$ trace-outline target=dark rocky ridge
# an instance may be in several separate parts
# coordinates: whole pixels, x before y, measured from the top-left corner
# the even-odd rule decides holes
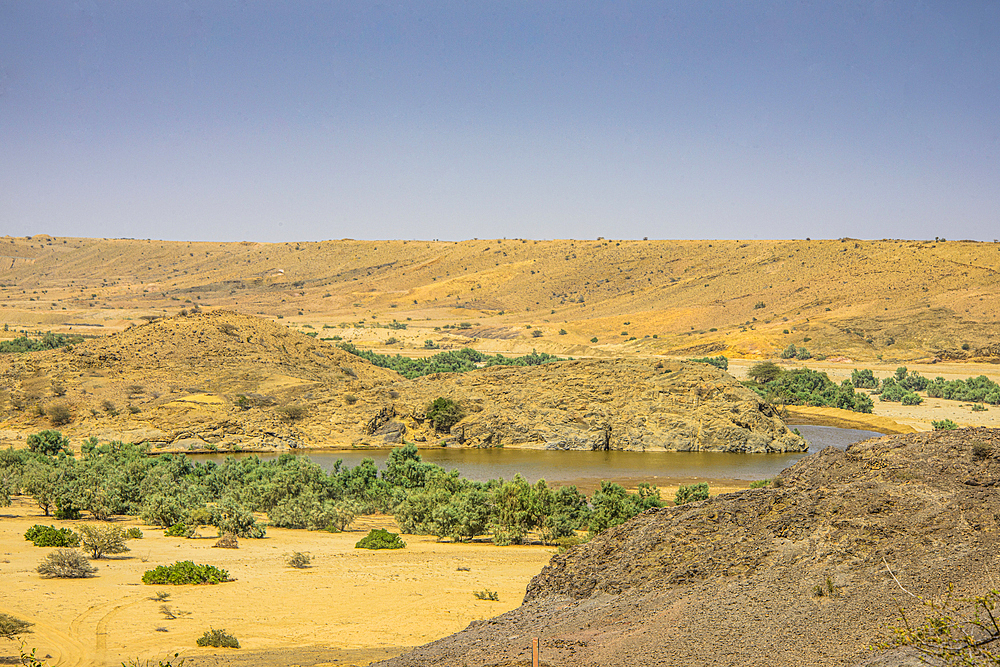
[[[854,444],[846,452],[829,448],[803,459],[779,475],[780,486],[725,495],[685,506],[653,510],[555,558],[529,585],[522,607],[380,664],[388,666],[453,665],[513,666],[530,664],[530,637],[540,637],[545,665],[854,665],[877,657],[868,648],[897,617],[899,604],[913,617],[921,617],[920,603],[899,586],[918,596],[934,597],[954,582],[959,594],[976,594],[1000,582],[1000,430],[968,429],[958,431],[890,436]],[[917,664],[914,658],[899,654],[878,664]],[[826,589],[828,577],[835,594],[815,595],[816,586]]]

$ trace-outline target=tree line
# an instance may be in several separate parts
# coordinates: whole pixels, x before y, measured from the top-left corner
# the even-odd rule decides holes
[[[538,353],[534,351],[530,354],[517,357],[505,357],[500,354],[488,355],[469,348],[453,351],[443,352],[424,358],[408,358],[398,354],[394,356],[381,354],[368,350],[362,350],[349,343],[342,343],[337,346],[351,354],[362,358],[377,366],[393,370],[409,379],[434,373],[467,372],[477,368],[500,365],[507,366],[532,366],[559,360],[559,357],[546,353]]]

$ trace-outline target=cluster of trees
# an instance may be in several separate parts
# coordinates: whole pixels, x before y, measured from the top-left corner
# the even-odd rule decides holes
[[[716,367],[727,372],[729,364],[726,356],[722,355],[714,357],[690,358],[689,362],[705,363]]]
[[[0,451],[0,476],[8,503],[10,493],[30,494],[47,516],[52,512],[59,518],[77,518],[84,510],[100,520],[115,515],[137,515],[150,524],[165,528],[177,535],[192,535],[199,526],[215,526],[220,532],[248,538],[263,537],[265,529],[253,515],[266,512],[271,526],[342,531],[357,515],[378,512],[393,514],[404,532],[464,541],[491,533],[496,544],[521,543],[530,531],[538,531],[545,542],[552,542],[586,528],[593,534],[626,521],[647,508],[663,506],[658,489],[642,484],[636,494],[607,481],[589,499],[572,486],[551,488],[543,480],[533,485],[517,475],[511,480],[471,481],[433,464],[423,462],[413,444],[392,451],[381,473],[371,458],[350,469],[338,462],[329,473],[305,456],[286,454],[267,462],[255,457],[198,463],[183,455],[149,456],[148,447],[116,442],[100,445],[92,438],[84,444],[80,458],[69,455],[64,448]]]
[[[338,346],[349,353],[360,357],[379,367],[391,369],[410,379],[434,373],[465,372],[481,367],[500,365],[509,366],[532,366],[559,360],[555,355],[534,352],[518,357],[505,357],[499,354],[488,355],[469,348],[439,353],[426,358],[409,358],[398,355],[385,355],[366,350],[362,350],[349,343],[343,343]]]
[[[883,401],[901,402],[905,405],[919,405],[923,400],[916,392],[925,391],[927,396],[959,401],[1000,405],[1000,385],[982,375],[974,378],[953,380],[949,381],[939,376],[932,380],[904,367],[898,367],[893,376],[885,378],[880,383],[869,369],[852,371],[852,382],[854,387],[874,389]]]
[[[813,355],[804,347],[797,347],[793,344],[791,344],[785,348],[780,355],[782,359],[789,359],[796,358],[802,360],[806,360],[812,358]]]
[[[56,334],[47,331],[41,339],[32,339],[25,335],[10,340],[0,341],[0,353],[11,353],[30,352],[53,349],[71,344],[82,342],[84,338],[78,335]]]
[[[871,413],[873,409],[873,402],[867,395],[856,392],[851,380],[846,380],[839,385],[833,382],[825,373],[803,368],[786,370],[772,362],[761,362],[750,368],[748,374],[750,381],[744,384],[770,403],[780,405],[806,405],[834,407],[861,413]]]

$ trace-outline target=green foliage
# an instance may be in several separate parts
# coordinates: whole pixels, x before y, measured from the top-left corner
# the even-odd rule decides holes
[[[189,537],[191,533],[190,532],[187,525],[181,522],[177,522],[165,530],[164,535],[167,537]]]
[[[0,613],[0,637],[7,639],[14,639],[20,635],[33,632],[30,627],[35,624],[4,613]]]
[[[943,420],[933,420],[931,423],[934,430],[953,430],[958,428],[957,424],[948,418]]]
[[[932,397],[958,401],[983,403],[991,405],[1000,405],[1000,385],[982,375],[977,377],[964,380],[957,380],[947,381],[940,377],[936,378],[926,386],[927,396]]]
[[[211,513],[210,523],[218,529],[220,534],[228,533],[240,538],[265,538],[266,531],[265,527],[257,523],[256,519],[251,511],[237,501],[230,497],[226,497],[217,505]]]
[[[789,370],[780,370],[775,376],[770,370],[762,377],[773,376],[770,380],[763,382],[756,381],[747,385],[766,401],[777,404],[827,406],[863,413],[872,413],[873,403],[867,395],[857,393],[848,379],[840,385],[836,384],[824,373],[805,368]]]
[[[693,358],[689,359],[690,362],[705,363],[716,367],[724,371],[728,370],[728,365],[729,365],[727,357],[721,355],[714,357]]]
[[[84,340],[83,336],[76,335],[56,334],[47,331],[42,338],[34,340],[29,338],[25,335],[10,340],[0,341],[0,353],[16,353],[40,351],[52,349],[78,343]]]
[[[24,536],[26,540],[31,541],[36,547],[77,547],[80,543],[80,536],[68,528],[58,528],[36,524],[27,530]]]
[[[144,537],[141,529],[135,526],[131,526],[125,530],[125,539],[141,539]]]
[[[441,352],[426,358],[407,358],[400,355],[383,355],[367,350],[361,350],[349,343],[343,343],[338,346],[350,353],[365,359],[375,365],[393,370],[410,379],[428,374],[450,372],[466,372],[480,367],[500,365],[511,366],[530,366],[557,361],[558,357],[545,353],[536,353],[512,358],[499,355],[487,355],[472,349],[466,348],[456,351]],[[427,349],[435,349],[439,346],[432,341],[428,341],[433,346]]]
[[[593,509],[589,522],[589,533],[596,535],[607,529],[624,523],[646,509],[663,506],[658,489],[647,484],[640,484],[636,494],[629,494],[625,488],[615,482],[602,481],[600,488],[592,495],[590,503]]]
[[[598,338],[595,336],[596,337],[592,337],[590,340],[591,343],[596,343],[598,342]]]
[[[462,419],[465,415],[464,411],[456,401],[442,397],[437,397],[425,410],[426,418],[431,421],[435,429],[440,432],[448,432],[452,426]]]
[[[704,482],[692,485],[681,485],[676,492],[674,502],[675,505],[681,505],[696,501],[705,500],[709,498],[710,493],[708,484]]]
[[[392,533],[384,529],[372,529],[369,534],[356,543],[355,548],[362,548],[374,550],[387,549],[398,549],[406,547],[405,543],[397,533]]]
[[[216,584],[230,581],[229,574],[226,570],[209,565],[198,565],[190,561],[180,561],[170,565],[161,565],[152,570],[147,570],[142,577],[142,582],[149,585],[158,584],[180,585],[191,584]]]
[[[750,379],[758,384],[765,384],[777,378],[783,372],[782,368],[773,362],[767,361],[757,363],[748,370],[747,375]]]
[[[534,524],[534,516],[531,505],[531,486],[518,473],[513,480],[505,482],[501,479],[489,492],[490,519],[488,528],[493,534],[493,540],[496,545],[503,546],[521,543],[528,531]]]
[[[108,554],[117,554],[126,552],[130,550],[125,543],[126,538],[124,530],[117,526],[102,526],[82,525],[80,529],[81,547],[90,554],[91,558],[98,559]]]
[[[780,354],[781,359],[789,359],[797,357],[799,352],[794,344],[789,344]]]
[[[976,412],[982,412],[987,411],[987,409],[984,404],[978,403],[976,403],[971,406],[971,411]]]
[[[473,591],[474,597],[479,600],[490,601],[499,601],[498,592],[487,589],[485,589],[478,591]]]
[[[92,576],[97,570],[80,551],[70,548],[60,548],[47,554],[40,564],[36,567],[36,571],[44,578],[84,578]]]
[[[1000,601],[1000,590],[991,590],[983,595],[966,598],[955,598],[953,585],[949,585],[948,592],[941,601],[921,599],[926,609],[926,616],[920,624],[911,623],[901,608],[900,625],[890,628],[893,634],[892,639],[878,643],[875,648],[884,649],[906,646],[915,648],[920,655],[922,662],[946,666],[1000,665],[1000,652],[996,651],[994,642],[1000,641],[1000,618],[997,613],[997,606]]]
[[[763,479],[761,480],[757,480],[750,483],[749,488],[753,489],[758,488],[765,488],[771,485],[771,479]]]
[[[212,629],[205,632],[204,635],[196,640],[196,644],[200,647],[212,646],[210,647],[240,648],[237,638],[222,629]]]
[[[46,455],[55,455],[61,452],[65,452],[69,450],[69,440],[63,437],[59,431],[53,430],[44,430],[35,434],[29,435],[26,441],[27,449],[31,452],[40,453]]]
[[[861,388],[874,389],[878,388],[879,383],[870,369],[853,369],[851,376],[851,383],[856,388]]]

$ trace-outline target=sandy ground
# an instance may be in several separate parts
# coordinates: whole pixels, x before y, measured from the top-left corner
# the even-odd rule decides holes
[[[102,667],[134,658],[160,660],[179,653],[189,667],[213,665],[366,665],[463,629],[473,620],[491,617],[520,606],[527,584],[556,551],[546,546],[497,547],[489,543],[453,544],[425,536],[403,536],[408,548],[397,551],[366,551],[353,546],[372,526],[397,530],[391,517],[361,517],[348,532],[339,534],[270,528],[264,540],[241,540],[238,550],[216,549],[214,529],[203,530],[204,539],[165,538],[162,531],[124,517],[119,525],[140,525],[145,538],[129,542],[132,552],[93,562],[100,568],[94,578],[70,580],[40,578],[34,569],[49,549],[35,547],[22,536],[34,523],[73,527],[86,521],[59,521],[45,517],[29,498],[15,497],[12,506],[0,510],[0,610],[36,624],[24,642],[51,666]],[[181,560],[210,564],[227,569],[235,581],[214,586],[147,586],[140,583],[144,570]],[[679,484],[708,481],[713,495],[740,490],[750,483],[742,480],[703,480],[676,479],[660,486],[662,497],[670,503]],[[198,649],[194,641],[210,628],[223,628],[240,639],[240,650]],[[314,566],[302,571],[285,566],[285,557],[293,551],[310,552]],[[477,601],[471,591],[485,588],[499,592],[500,602]],[[0,640],[0,661],[17,653],[17,642]],[[171,595],[164,603],[150,599],[161,590]],[[160,609],[165,603],[178,618],[168,620]]]
[[[33,523],[75,525],[44,518],[29,499],[15,498],[13,506],[0,510],[0,581],[0,610],[35,623],[34,633],[25,637],[27,646],[38,648],[38,656],[52,656],[48,664],[69,666],[116,665],[132,657],[161,659],[179,651],[182,657],[225,655],[225,664],[366,664],[463,629],[470,621],[490,617],[519,606],[529,579],[538,573],[554,552],[552,547],[437,543],[433,537],[406,536],[407,548],[399,551],[369,551],[353,546],[372,526],[394,527],[389,517],[359,520],[348,533],[336,534],[270,528],[266,540],[241,540],[239,550],[212,548],[215,538],[196,539],[164,538],[162,531],[143,526],[145,538],[130,542],[132,551],[123,557],[94,561],[99,570],[95,578],[73,580],[43,579],[33,570],[48,550],[24,541],[23,534]],[[191,560],[226,568],[237,581],[213,586],[147,586],[140,583],[144,570],[180,560]],[[195,640],[210,628],[225,628],[239,639],[240,651],[195,648]],[[285,556],[294,550],[312,553],[314,566],[300,571],[285,566]],[[167,621],[153,595],[162,590],[171,593],[167,603],[179,618]],[[500,602],[478,601],[471,591],[486,588],[499,592]],[[0,643],[0,655],[16,653],[16,642]],[[219,664],[215,659],[187,664]]]

